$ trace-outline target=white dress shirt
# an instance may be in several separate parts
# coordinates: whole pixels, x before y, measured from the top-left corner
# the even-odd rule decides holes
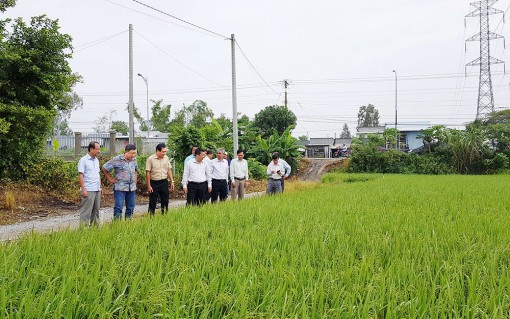
[[[244,159],[240,161],[237,157],[236,159],[231,160],[230,169],[230,175],[232,181],[235,178],[248,180],[249,175],[248,166],[247,160]]]
[[[216,158],[216,159],[211,160],[211,177],[212,179],[223,180],[227,180],[228,178],[229,169],[228,162],[226,159],[221,160],[221,161]]]
[[[188,182],[202,183],[207,181],[209,189],[212,185],[210,171],[208,167],[207,163],[202,160],[202,162],[198,162],[194,159],[189,161],[185,163],[182,181],[183,189],[187,189]]]
[[[271,161],[268,166],[267,169],[267,174],[269,178],[276,179],[281,179],[284,174],[282,164],[280,163],[275,164],[273,163],[275,162]],[[277,171],[280,171],[280,174],[277,173]],[[270,173],[273,171],[274,171],[274,173]]]

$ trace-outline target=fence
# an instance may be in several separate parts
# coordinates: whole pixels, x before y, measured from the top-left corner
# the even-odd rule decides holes
[[[95,133],[85,135],[79,132],[69,136],[57,136],[47,139],[46,146],[46,153],[50,155],[69,158],[74,158],[82,156],[87,153],[89,143],[94,141],[99,143],[103,153],[109,153],[111,157],[122,151],[129,142],[129,137],[125,136],[117,136],[115,131],[111,131],[108,133]],[[156,148],[156,145],[160,143],[167,143],[167,137],[153,137],[149,138],[145,137],[138,137],[134,140],[139,154],[146,155],[154,153]]]

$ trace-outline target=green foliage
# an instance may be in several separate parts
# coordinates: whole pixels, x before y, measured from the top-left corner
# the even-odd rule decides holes
[[[397,140],[398,139],[400,138],[401,134],[399,130],[395,128],[388,128],[384,130],[383,136],[386,141],[386,146],[387,144],[388,148],[392,148],[395,149]]]
[[[59,158],[53,157],[41,157],[35,161],[26,164],[25,170],[27,173],[27,180],[30,184],[38,186],[51,191],[57,191],[63,195],[71,193],[79,188],[78,179],[77,162],[67,162]]]
[[[288,127],[295,127],[297,122],[297,118],[293,112],[288,109],[284,106],[272,105],[274,106],[268,106],[256,114],[253,124],[255,128],[259,131],[263,138],[266,138],[272,135],[276,132],[278,134],[282,134],[286,131]]]
[[[5,12],[7,8],[12,7],[14,7],[16,3],[16,0],[0,0],[0,12]]]
[[[361,106],[358,113],[358,128],[361,127],[371,127],[378,126],[379,124],[379,113],[375,106],[371,104],[368,104],[368,106]]]
[[[16,19],[12,26],[12,31],[2,29],[3,37],[0,43],[0,103],[50,110],[67,110],[73,107],[67,95],[72,92],[72,88],[81,78],[73,73],[67,61],[72,58],[71,36],[61,33],[57,20],[52,20],[44,16],[33,17],[29,26],[20,18]]]
[[[258,180],[262,180],[267,178],[266,170],[268,168],[259,162],[256,160],[252,158],[248,158],[248,165],[249,175],[250,179]]]
[[[124,122],[126,121],[122,121],[116,120],[118,121],[112,121],[110,127],[111,130],[115,130],[117,132],[123,135],[128,135],[129,129],[128,123]]]
[[[0,118],[4,119],[9,125],[9,131],[5,134],[0,134],[0,167],[0,178],[8,177],[14,179],[24,178],[31,163],[35,162],[42,154],[48,133],[50,132],[55,114],[54,110],[35,109],[28,107],[8,105],[0,104]]]
[[[281,134],[276,133],[264,139],[259,136],[257,139],[257,143],[248,153],[253,155],[257,161],[265,165],[270,163],[272,153],[277,152],[279,153],[281,158],[288,162],[291,167],[293,172],[296,172],[297,166],[297,161],[301,156],[297,142],[298,140],[292,136],[290,132],[293,127],[289,127]]]
[[[340,138],[343,139],[352,138],[351,133],[347,124],[348,123],[344,123],[344,125],[342,131],[340,135]]]
[[[204,139],[202,135],[198,129],[193,126],[186,127],[182,127],[169,138],[169,146],[177,161],[183,161],[187,156],[191,154],[191,149],[193,145],[198,145],[200,146],[204,144]]]
[[[171,121],[170,122],[171,112],[171,104],[163,105],[163,100],[158,100],[156,101],[152,100],[153,104],[152,109],[151,107],[152,114],[151,118],[152,130],[163,132],[169,132],[171,131],[170,127]]]
[[[4,119],[2,118],[0,118],[0,134],[4,134],[8,132],[11,124]]]
[[[509,168],[509,159],[506,155],[501,153],[497,153],[492,159],[485,159],[484,162],[484,167],[486,172],[490,174],[496,174],[501,172]]]

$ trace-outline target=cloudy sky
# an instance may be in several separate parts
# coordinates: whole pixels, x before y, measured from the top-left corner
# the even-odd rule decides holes
[[[75,52],[71,63],[73,70],[83,76],[84,81],[75,88],[84,101],[83,109],[73,112],[70,123],[74,131],[90,132],[97,118],[107,113],[117,120],[128,120],[126,105],[128,98],[128,25],[132,23],[134,31],[134,78],[135,104],[146,117],[146,85],[137,73],[147,76],[149,81],[149,98],[171,104],[174,111],[198,99],[206,101],[215,114],[232,116],[231,86],[231,52],[230,41],[223,39],[233,33],[239,45],[236,49],[238,96],[238,111],[252,117],[267,105],[284,104],[283,79],[289,80],[288,98],[289,108],[299,117],[294,136],[331,137],[339,134],[344,123],[348,123],[351,133],[355,131],[358,110],[361,105],[374,104],[380,112],[381,122],[395,123],[395,69],[398,77],[398,122],[461,125],[475,118],[477,105],[478,68],[468,68],[468,77],[464,76],[464,65],[477,58],[479,42],[468,42],[466,53],[464,40],[478,32],[479,24],[476,18],[469,18],[464,28],[464,16],[473,9],[466,0],[428,0],[304,1],[300,0],[212,1],[138,0],[148,5],[219,34],[214,34],[189,26],[131,0],[18,0],[18,4],[4,13],[5,17],[28,17],[43,14],[59,20],[63,32],[72,35]],[[493,65],[493,83],[496,108],[505,108],[510,100],[510,76],[503,75],[503,65]],[[510,62],[509,55],[500,39],[491,42],[493,57]],[[490,29],[506,36],[510,28],[502,22],[502,15],[492,15]],[[506,12],[510,7],[510,0],[501,0],[493,6]]]

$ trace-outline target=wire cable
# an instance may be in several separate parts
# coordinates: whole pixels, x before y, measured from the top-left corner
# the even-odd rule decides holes
[[[127,32],[128,32],[128,30],[124,30],[124,31],[96,40],[92,41],[88,43],[78,46],[77,45],[74,51],[75,52],[77,52],[88,49],[89,48],[107,41],[117,37]]]
[[[204,28],[192,23],[177,17],[161,10],[141,2],[137,0],[132,0],[132,1],[148,8],[155,11],[170,17],[186,24],[190,25],[194,27],[210,33],[218,36],[226,40],[229,40],[230,38],[208,29]]]
[[[268,87],[276,94],[280,94],[280,93],[274,90],[265,80],[256,69],[249,59],[240,46],[237,40],[235,40],[235,43],[241,52],[244,57],[251,67],[259,77],[266,85]]]

